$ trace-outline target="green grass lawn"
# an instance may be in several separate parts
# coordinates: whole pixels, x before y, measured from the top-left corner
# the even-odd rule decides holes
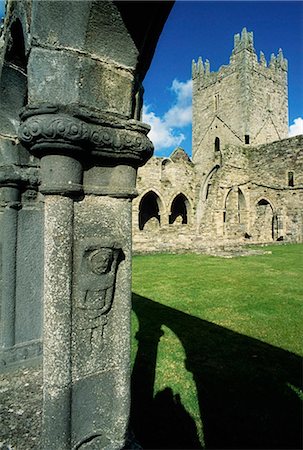
[[[136,436],[143,448],[248,448],[275,449],[301,448],[302,393],[300,389],[303,347],[302,343],[303,305],[303,245],[278,245],[265,247],[270,254],[237,257],[229,259],[195,254],[137,256],[133,258],[133,306],[132,327],[133,331],[132,352],[133,369],[132,384],[132,425]]]

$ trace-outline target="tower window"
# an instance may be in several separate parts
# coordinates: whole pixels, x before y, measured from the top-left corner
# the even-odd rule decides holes
[[[207,186],[205,198],[206,201],[209,196],[210,191],[211,187],[211,183],[208,183]]]
[[[217,94],[219,93],[215,94],[214,103],[215,107],[215,111],[217,111],[219,108],[219,94]]]
[[[250,136],[249,135],[245,135],[245,144],[249,144],[250,142]]]
[[[290,171],[292,172],[288,172],[288,185],[289,187],[293,187],[294,185],[294,172]]]
[[[216,152],[220,151],[220,141],[219,137],[216,137],[215,140],[215,150]]]

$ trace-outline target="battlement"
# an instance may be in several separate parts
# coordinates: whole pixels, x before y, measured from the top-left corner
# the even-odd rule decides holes
[[[253,43],[253,32],[247,32],[246,28],[243,28],[241,35],[239,33],[234,36],[234,47],[230,58],[229,65],[222,65],[217,72],[211,72],[210,67],[210,63],[208,59],[204,63],[200,55],[197,61],[193,60],[192,63],[192,77],[196,86],[204,88],[221,80],[235,71],[239,71],[239,72],[248,68],[257,71],[267,78],[270,78],[276,81],[284,82],[288,67],[288,63],[286,58],[284,58],[281,47],[279,50],[277,56],[272,52],[269,63],[268,65],[264,54],[261,50],[259,60],[258,60]]]
[[[242,30],[241,35],[239,33],[235,35],[234,36],[234,45],[233,54],[237,53],[245,49],[255,53],[254,47],[253,44],[253,32],[247,32],[245,26]]]

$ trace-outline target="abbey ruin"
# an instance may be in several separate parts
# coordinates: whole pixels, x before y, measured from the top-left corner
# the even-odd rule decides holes
[[[288,138],[288,106],[287,63],[280,48],[277,57],[273,53],[268,64],[263,53],[257,58],[253,42],[253,34],[244,28],[241,34],[234,35],[234,46],[228,65],[223,66],[216,72],[211,72],[209,61],[203,62],[201,57],[192,63],[193,97],[192,102],[193,114],[192,159],[179,147],[168,158],[152,157],[144,167],[139,168],[137,186],[139,196],[133,201],[133,249],[138,252],[151,251],[200,251],[219,246],[230,246],[248,243],[293,242],[303,242],[303,135]]]
[[[287,64],[281,53],[267,67],[263,56],[258,63],[253,48],[252,35],[244,30],[241,37],[237,35],[230,64],[211,74],[208,62],[193,64],[193,111],[194,127],[192,160],[179,148],[168,158],[151,158],[153,145],[148,136],[149,127],[141,121],[144,78],[150,66],[158,40],[174,2],[84,1],[8,0],[0,41],[0,284],[1,291],[0,326],[0,373],[1,407],[0,448],[30,450],[119,450],[137,448],[130,429],[131,335],[130,321],[132,302],[132,213],[134,232],[134,249],[200,249],[214,242],[302,241],[302,136],[287,140]]]

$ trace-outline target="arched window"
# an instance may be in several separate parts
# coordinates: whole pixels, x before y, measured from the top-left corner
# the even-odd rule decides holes
[[[291,171],[289,172],[288,173],[288,186],[290,187],[294,187],[294,173],[295,172]]]
[[[219,137],[216,137],[215,140],[215,150],[216,152],[220,151],[220,141]]]
[[[161,163],[161,172],[160,177],[161,175],[161,181],[167,181],[168,179],[168,172],[167,170],[170,164],[171,164],[171,160],[167,158],[165,158]]]
[[[215,111],[218,111],[219,107],[219,93],[216,93],[214,97],[214,103]]]
[[[17,66],[25,72],[26,72],[27,62],[25,51],[25,46],[24,42],[23,31],[21,23],[18,18],[11,26],[10,32],[12,41],[12,45],[8,47],[7,52],[5,58],[6,61],[11,63]]]
[[[21,22],[19,19],[12,23],[10,30],[10,40],[9,45],[7,45],[1,74],[0,91],[0,100],[1,108],[0,113],[1,133],[15,135],[17,132],[17,127],[20,120],[19,114],[22,107],[27,104],[27,77],[26,73],[27,69],[27,58],[25,52],[25,47]]]
[[[171,213],[169,217],[169,224],[173,224],[177,219],[178,218],[182,224],[187,224],[188,222],[188,200],[184,194],[180,193],[174,199],[171,206]]]
[[[170,162],[171,164],[171,160],[167,158],[165,158],[161,163],[162,169],[166,167]]]
[[[257,204],[257,206],[270,206],[271,209],[271,206],[268,200],[264,199],[261,199]]]
[[[143,196],[140,202],[139,209],[139,229],[142,230],[147,222],[152,218],[155,218],[160,225],[160,199],[156,193],[152,191],[150,191]]]

